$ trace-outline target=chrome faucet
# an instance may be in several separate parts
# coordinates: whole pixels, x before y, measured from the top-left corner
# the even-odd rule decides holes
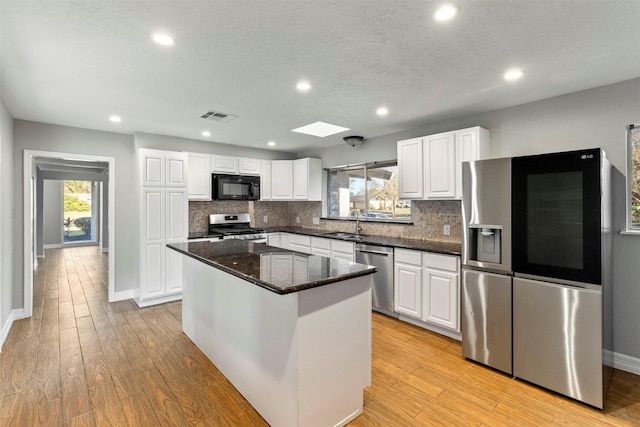
[[[355,209],[351,211],[351,214],[356,214],[356,234],[359,235],[362,230],[362,227],[360,227],[360,211],[357,209]]]

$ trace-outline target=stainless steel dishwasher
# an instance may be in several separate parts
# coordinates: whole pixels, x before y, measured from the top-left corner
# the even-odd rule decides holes
[[[378,272],[374,273],[373,278],[372,301],[372,309],[390,316],[398,317],[394,310],[394,259],[393,248],[360,243],[355,245],[357,263],[371,265],[378,268]]]

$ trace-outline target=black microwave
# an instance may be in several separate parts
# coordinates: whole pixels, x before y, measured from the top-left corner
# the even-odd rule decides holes
[[[213,200],[260,200],[260,176],[254,176],[236,175],[212,174],[212,180]]]

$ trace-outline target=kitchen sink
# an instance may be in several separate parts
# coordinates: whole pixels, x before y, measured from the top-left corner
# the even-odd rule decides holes
[[[362,239],[367,236],[360,234],[345,232],[330,232],[328,233],[324,233],[323,236],[332,237],[351,240],[357,241],[362,240]]]

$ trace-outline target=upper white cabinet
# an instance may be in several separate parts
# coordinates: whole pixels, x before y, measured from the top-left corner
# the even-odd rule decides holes
[[[293,200],[293,161],[289,160],[275,160],[271,162],[271,200]]]
[[[322,168],[320,159],[307,158],[303,158],[294,161],[294,176],[293,180],[294,188],[294,200],[322,201],[322,186],[321,182],[322,178]]]
[[[261,160],[257,159],[247,158],[238,158],[238,173],[241,175],[261,175]]]
[[[211,157],[211,172],[227,174],[238,174],[238,158],[236,157],[213,155]]]
[[[171,152],[149,149],[139,149],[141,181],[142,185],[149,187],[156,186],[167,187],[186,187],[187,183],[187,166],[188,158],[187,153]]]
[[[424,195],[422,174],[423,166],[423,143],[422,138],[415,138],[397,142],[397,157],[399,174],[398,175],[398,190],[400,198],[413,199],[422,199]]]
[[[189,153],[188,156],[188,199],[195,201],[211,201],[212,197],[211,193],[212,187],[210,160],[211,156],[207,154]]]
[[[465,129],[437,134],[408,140],[398,141],[398,154],[399,194],[401,199],[460,199],[462,195],[462,162],[487,158],[489,147],[489,132],[479,126]]]
[[[272,200],[271,183],[271,161],[265,160],[261,160],[260,163],[260,192],[261,192],[260,196],[261,200]]]

